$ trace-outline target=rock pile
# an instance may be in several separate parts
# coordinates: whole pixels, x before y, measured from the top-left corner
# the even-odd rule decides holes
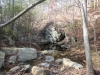
[[[67,74],[66,70],[68,69],[66,68],[73,68],[77,70],[77,69],[79,70],[83,68],[83,66],[82,65],[72,61],[70,59],[66,58],[56,58],[56,57],[58,54],[59,53],[55,51],[57,50],[49,50],[51,51],[47,50],[41,51],[38,52],[36,49],[32,48],[14,48],[13,52],[9,47],[9,51],[10,50],[8,54],[5,54],[7,53],[6,50],[8,48],[4,49],[4,51],[5,53],[0,52],[3,54],[1,54],[0,55],[2,55],[1,58],[3,58],[3,62],[1,62],[1,67],[4,63],[5,66],[4,61],[5,55],[6,55],[13,54],[6,60],[8,60],[6,65],[9,64],[9,65],[14,64],[16,64],[10,67],[9,66],[10,70],[4,75],[19,75],[17,74],[22,75],[63,75]],[[36,65],[31,65],[30,67],[30,64],[24,62],[28,60],[33,60],[32,64],[33,63],[35,62],[33,61],[38,61],[36,60],[41,61]],[[15,54],[12,53],[17,53]],[[60,52],[59,54],[61,54]],[[17,61],[17,65],[16,63]]]

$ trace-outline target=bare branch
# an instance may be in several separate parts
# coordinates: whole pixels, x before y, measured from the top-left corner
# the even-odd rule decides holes
[[[32,8],[41,3],[47,0],[40,0],[32,4],[27,8],[22,11],[17,15],[9,21],[3,24],[0,24],[0,28],[4,27],[8,25],[20,17]]]

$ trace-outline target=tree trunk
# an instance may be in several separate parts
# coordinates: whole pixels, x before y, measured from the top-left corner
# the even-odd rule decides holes
[[[27,8],[25,9],[13,18],[9,21],[3,24],[0,24],[0,28],[1,28],[8,25],[13,22],[21,16],[32,8],[41,3],[47,0],[40,0],[32,4]]]
[[[83,32],[84,44],[86,57],[86,65],[87,71],[87,75],[94,75],[94,72],[93,67],[91,54],[90,50],[89,39],[88,29],[87,24],[88,24],[87,19],[87,0],[83,0],[83,3],[81,3],[82,7],[82,13],[83,27]]]

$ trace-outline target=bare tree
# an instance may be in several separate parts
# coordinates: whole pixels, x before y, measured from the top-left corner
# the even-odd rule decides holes
[[[91,54],[90,50],[89,37],[87,23],[88,25],[87,18],[87,0],[83,0],[83,1],[84,2],[80,1],[81,2],[82,10],[81,9],[82,14],[83,28],[83,32],[84,44],[86,57],[86,63],[87,71],[87,75],[94,75],[94,72],[93,67]]]

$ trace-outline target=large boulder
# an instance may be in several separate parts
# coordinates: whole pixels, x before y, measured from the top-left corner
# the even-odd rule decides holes
[[[68,45],[70,41],[70,38],[67,33],[66,35],[64,31],[58,31],[54,26],[50,25],[51,26],[47,26],[45,29],[45,39],[49,41],[50,43],[47,44],[45,48],[46,49],[59,49],[57,50],[64,49],[68,49],[71,47]]]
[[[17,48],[18,52],[17,56],[18,54],[18,61],[28,61],[26,60],[36,59],[37,57],[37,50],[34,48]]]
[[[13,57],[10,57],[9,62],[16,62],[16,58],[18,62],[19,61],[25,61],[33,59],[36,59],[37,57],[37,50],[34,48],[15,48],[11,47],[13,48],[1,48],[0,50],[6,54],[7,55],[11,55],[11,56]],[[16,55],[14,56],[13,56],[12,55]],[[18,56],[18,60],[17,58]]]
[[[48,40],[52,43],[54,43],[58,41],[59,39],[60,33],[59,35],[54,26],[48,26],[45,30],[45,38]]]
[[[34,66],[32,69],[32,75],[51,75],[49,71],[44,69],[45,68],[39,68],[41,67]]]
[[[5,53],[4,53],[0,51],[0,69],[4,63]]]

